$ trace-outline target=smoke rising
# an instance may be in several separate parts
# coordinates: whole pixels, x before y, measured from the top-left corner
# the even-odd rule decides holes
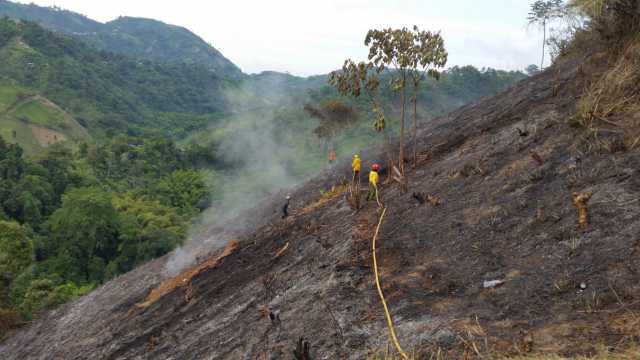
[[[268,197],[277,193],[283,193],[320,169],[316,166],[308,166],[321,158],[321,148],[316,144],[306,143],[307,149],[301,149],[293,144],[293,136],[303,136],[300,132],[311,134],[309,120],[301,110],[303,102],[300,92],[292,96],[291,89],[280,77],[270,77],[244,85],[240,91],[236,90],[227,94],[230,103],[234,104],[235,114],[213,126],[207,134],[208,140],[217,142],[215,157],[230,165],[230,170],[217,171],[212,204],[199,218],[197,222],[190,230],[184,245],[173,252],[166,265],[166,275],[170,277],[178,274],[225,245],[240,231],[256,224],[262,219],[236,218],[242,211],[252,208]],[[299,124],[302,128],[292,128],[289,123]]]

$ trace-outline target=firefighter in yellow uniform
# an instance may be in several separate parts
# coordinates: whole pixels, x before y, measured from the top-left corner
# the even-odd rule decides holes
[[[361,169],[361,162],[360,158],[358,154],[355,154],[353,157],[352,165],[353,175],[353,179],[354,181],[359,178],[359,176]]]
[[[373,200],[375,199],[378,203],[380,205],[378,194],[378,190],[379,176],[378,172],[381,167],[377,164],[373,164],[369,176],[369,191],[367,195],[367,201]]]
[[[354,154],[352,164],[353,176],[351,184],[349,191],[350,191],[350,196],[352,201],[352,205],[358,210],[360,206],[360,178],[361,164],[361,160],[358,154]]]

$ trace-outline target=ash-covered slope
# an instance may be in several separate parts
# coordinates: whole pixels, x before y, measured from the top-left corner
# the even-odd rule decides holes
[[[383,187],[382,198],[389,211],[380,232],[378,252],[382,281],[400,340],[407,350],[440,352],[454,359],[481,354],[511,354],[538,351],[569,354],[590,353],[598,343],[616,347],[639,335],[631,313],[639,306],[640,232],[640,164],[636,154],[580,154],[573,145],[582,130],[569,128],[564,119],[575,110],[577,64],[571,62],[524,81],[496,97],[478,102],[424,125],[420,133],[421,163],[410,172],[409,193],[403,194],[395,184]],[[236,222],[252,225],[228,230],[210,229],[208,236],[239,240],[239,247],[216,265],[205,270],[145,308],[136,307],[162,279],[164,258],[112,281],[86,297],[52,312],[0,345],[4,359],[293,359],[292,351],[299,337],[309,339],[313,359],[361,359],[387,345],[388,334],[372,276],[370,242],[380,212],[372,202],[355,214],[341,195],[318,203],[318,193],[348,174],[348,164],[342,164],[336,172],[315,179],[294,192],[296,216],[286,220],[279,219],[279,199],[263,204]],[[579,229],[571,193],[591,192],[588,227]],[[441,198],[441,205],[418,205],[410,193],[423,192]],[[504,280],[503,286],[485,290],[483,281]],[[379,158],[366,151],[363,156],[367,162]],[[279,320],[269,320],[268,311],[279,314]]]

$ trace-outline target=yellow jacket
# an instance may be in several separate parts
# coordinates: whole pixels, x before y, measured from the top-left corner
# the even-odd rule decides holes
[[[361,169],[361,162],[360,158],[354,158],[352,164],[352,169],[355,173],[357,171],[358,173]]]
[[[379,180],[379,176],[377,172],[372,170],[369,175],[369,183],[375,186],[377,186]]]

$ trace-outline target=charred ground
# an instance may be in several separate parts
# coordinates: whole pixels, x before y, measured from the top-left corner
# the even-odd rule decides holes
[[[575,142],[584,131],[566,125],[580,94],[580,61],[574,60],[548,70],[493,98],[470,104],[449,115],[427,123],[420,131],[421,162],[409,174],[409,193],[402,193],[396,185],[383,186],[382,199],[389,211],[380,232],[378,254],[383,285],[402,345],[428,358],[432,351],[453,358],[550,352],[569,355],[594,353],[598,344],[619,349],[639,339],[640,279],[640,163],[636,153],[582,152]],[[388,334],[372,275],[370,241],[380,212],[372,202],[356,213],[339,192],[319,195],[349,175],[348,164],[342,164],[333,171],[311,181],[294,191],[296,214],[285,221],[279,218],[279,196],[240,216],[236,230],[209,229],[209,235],[239,241],[235,251],[144,308],[137,307],[163,280],[164,259],[159,259],[110,282],[88,296],[52,312],[0,345],[0,351],[6,359],[293,359],[292,351],[301,336],[310,341],[313,359],[362,359],[387,346]],[[588,205],[588,225],[580,228],[572,193],[593,193]],[[440,205],[418,204],[410,194],[418,191],[440,198]],[[503,286],[485,290],[483,281],[504,280]],[[363,160],[376,159],[367,151]]]

